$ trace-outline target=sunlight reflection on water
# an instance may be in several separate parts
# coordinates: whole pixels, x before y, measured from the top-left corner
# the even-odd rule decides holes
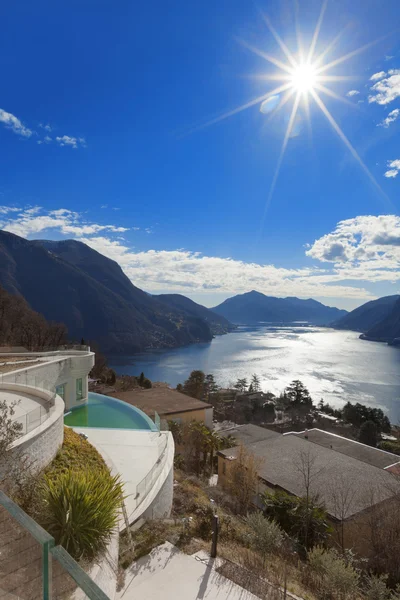
[[[262,326],[251,328],[247,326],[227,335],[217,337],[210,343],[193,345],[166,351],[157,351],[126,357],[110,357],[110,366],[119,373],[138,374],[142,371],[152,380],[165,381],[174,386],[185,379],[194,368],[214,374],[219,384],[225,386],[232,384],[239,377],[250,377],[255,371],[261,379],[263,389],[279,394],[291,380],[298,378],[307,386],[316,402],[322,398],[336,406],[341,406],[348,400],[382,407],[395,423],[400,419],[400,349],[377,343],[359,340],[359,334],[351,331],[337,331],[325,328],[297,326],[273,327]]]

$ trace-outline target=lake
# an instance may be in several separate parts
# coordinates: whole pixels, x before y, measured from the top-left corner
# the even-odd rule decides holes
[[[316,404],[321,398],[340,408],[346,401],[357,402],[382,408],[394,424],[400,422],[400,348],[392,347],[385,344],[360,340],[357,332],[291,325],[287,326],[273,326],[241,327],[232,333],[216,337],[212,342],[192,345],[170,350],[153,351],[130,356],[109,357],[109,364],[119,374],[139,375],[143,371],[152,381],[165,381],[173,386],[184,381],[192,370],[199,369],[207,373],[213,373],[219,386],[230,386],[239,378],[245,377],[249,379],[254,372],[260,377],[263,390],[278,394],[294,379],[300,379],[308,388]]]

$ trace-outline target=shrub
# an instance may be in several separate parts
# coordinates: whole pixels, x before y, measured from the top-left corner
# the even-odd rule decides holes
[[[61,474],[71,471],[80,471],[83,469],[92,469],[96,472],[102,471],[109,472],[107,467],[103,459],[99,453],[88,441],[68,427],[64,427],[64,438],[63,445],[52,462],[45,472],[47,479],[56,479]]]
[[[285,532],[290,536],[297,539],[299,544],[309,549],[316,545],[324,542],[327,538],[331,530],[327,520],[327,516],[324,508],[319,505],[316,500],[296,497],[282,491],[274,493],[264,493],[262,499],[265,507],[264,511],[265,515],[276,521]]]
[[[392,596],[391,590],[387,588],[387,583],[388,575],[380,576],[370,575],[366,581],[365,600],[390,600]]]
[[[342,600],[354,598],[358,592],[359,575],[352,565],[346,563],[345,559],[340,556],[334,549],[325,549],[318,546],[308,553],[309,565],[313,575],[313,580],[322,598],[337,598]]]
[[[384,441],[380,442],[378,447],[381,449],[394,454],[400,455],[400,443],[399,441],[393,442],[395,441]]]
[[[282,530],[277,523],[264,517],[261,512],[256,512],[249,515],[246,520],[248,526],[250,527],[251,531],[249,535],[251,546],[261,554],[264,556],[269,553],[279,548],[282,544],[284,539],[284,535]]]
[[[61,544],[75,559],[85,558],[92,559],[105,550],[107,544],[118,523],[119,511],[123,498],[123,488],[118,475],[113,478],[107,470],[84,469],[80,472],[70,471],[61,474],[55,478],[46,477],[43,486],[43,497],[46,509],[45,524],[46,529],[55,539],[57,544]]]

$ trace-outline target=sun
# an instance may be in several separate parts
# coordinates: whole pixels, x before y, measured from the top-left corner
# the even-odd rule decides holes
[[[316,86],[318,82],[318,77],[316,67],[311,64],[304,63],[298,65],[294,68],[290,77],[290,81],[292,86],[296,91],[304,94],[312,92]]]
[[[277,86],[257,97],[251,99],[245,103],[224,113],[201,126],[205,127],[237,114],[258,104],[261,113],[268,115],[268,119],[274,119],[285,107],[285,118],[287,125],[280,150],[277,155],[277,164],[271,182],[262,220],[263,222],[274,192],[287,146],[298,121],[298,113],[308,124],[310,139],[312,135],[311,118],[311,106],[317,107],[325,117],[334,131],[339,137],[382,197],[391,206],[390,201],[329,110],[321,96],[327,96],[343,103],[353,109],[357,109],[358,105],[334,91],[328,86],[337,82],[344,82],[354,77],[337,74],[331,71],[348,60],[374,45],[386,37],[384,36],[368,43],[335,59],[326,60],[336,45],[344,30],[317,52],[317,44],[328,0],[324,0],[316,26],[309,45],[303,45],[301,32],[297,32],[297,51],[293,54],[270,22],[266,14],[262,16],[270,32],[275,39],[281,51],[281,56],[272,55],[242,40],[238,40],[243,46],[276,68],[273,73],[263,73],[254,76],[259,80],[278,82]]]

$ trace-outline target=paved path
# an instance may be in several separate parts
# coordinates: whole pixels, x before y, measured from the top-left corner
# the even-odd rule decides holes
[[[166,543],[156,548],[147,556],[143,557],[131,566],[126,575],[125,586],[116,596],[116,600],[175,600],[179,599],[186,600],[259,600],[254,595],[214,571],[212,559],[199,560],[183,553],[167,541]]]

